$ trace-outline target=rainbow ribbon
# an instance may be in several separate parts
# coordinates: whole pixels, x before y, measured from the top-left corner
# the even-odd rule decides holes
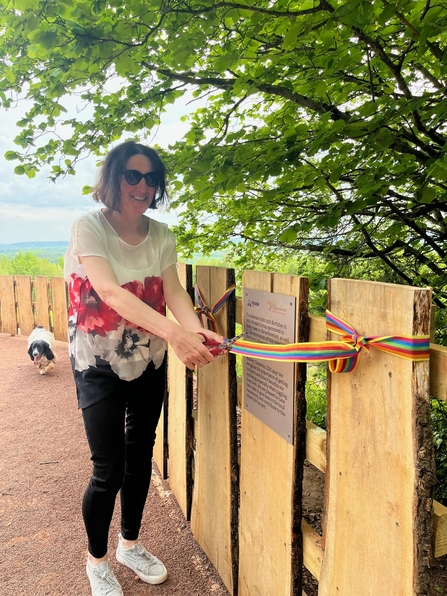
[[[228,299],[231,294],[235,291],[236,285],[233,283],[211,309],[205,304],[199,290],[197,284],[194,288],[195,297],[198,305],[195,309],[195,311],[203,326],[204,324],[203,317],[205,317],[208,329],[217,332],[217,324],[214,316],[222,307]]]
[[[408,336],[360,336],[350,325],[327,310],[326,315],[326,326],[329,331],[342,336],[342,341],[308,342],[281,345],[275,344],[263,344],[242,339],[236,340],[230,348],[230,352],[247,357],[285,362],[328,362],[330,371],[336,373],[344,373],[353,371],[357,364],[360,351],[364,348],[368,351],[370,347],[413,361],[424,361],[429,359],[429,343],[430,339],[428,335]]]

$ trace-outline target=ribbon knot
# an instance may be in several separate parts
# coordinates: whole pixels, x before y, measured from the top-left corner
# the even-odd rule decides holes
[[[350,325],[341,319],[335,316],[331,311],[326,310],[326,326],[329,331],[342,336],[343,341],[353,344],[357,354],[339,357],[329,361],[329,368],[331,372],[351,372],[356,367],[360,351],[364,348],[368,353],[371,347],[390,353],[403,358],[420,361],[429,359],[429,336],[364,336],[358,335],[355,329]]]
[[[363,348],[365,348],[368,353],[369,351],[368,338],[367,338],[363,336],[355,335],[351,337],[354,344],[355,348],[358,352]]]
[[[195,309],[195,311],[201,322],[202,326],[204,326],[203,316],[205,320],[207,328],[212,331],[217,332],[217,323],[214,316],[222,307],[236,288],[236,284],[232,284],[211,309],[206,305],[202,297],[199,289],[197,285],[194,288],[196,301],[198,305]]]

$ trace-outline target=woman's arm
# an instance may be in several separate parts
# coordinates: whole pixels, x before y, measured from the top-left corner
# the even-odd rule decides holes
[[[168,291],[171,290],[170,303],[177,310],[177,314],[172,311],[181,324],[185,324],[185,329],[154,310],[134,295],[119,285],[117,278],[108,260],[102,257],[89,256],[81,258],[87,277],[100,298],[111,308],[127,320],[166,340],[170,344],[181,361],[191,370],[198,364],[206,364],[212,361],[213,357],[202,343],[202,338],[196,333],[201,329],[200,322],[196,328],[193,323],[194,312],[188,296],[189,306],[192,316],[187,314],[187,308],[178,291],[173,290],[175,286],[172,271],[166,275]],[[174,265],[165,270],[166,272],[173,267],[178,280]],[[165,283],[165,272],[163,272],[163,283]]]

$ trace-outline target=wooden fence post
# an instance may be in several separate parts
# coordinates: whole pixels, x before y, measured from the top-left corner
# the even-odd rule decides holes
[[[197,540],[214,565],[230,593],[234,594],[237,589],[238,551],[237,545],[238,509],[237,495],[238,473],[236,422],[237,387],[235,373],[235,357],[231,355],[216,358],[212,363],[198,370],[197,375],[197,398],[198,404],[196,434],[195,476],[191,517],[191,529]],[[234,271],[229,269],[198,266],[196,270],[197,284],[206,305],[210,308],[218,301],[234,281]],[[233,337],[235,327],[235,298],[233,294],[225,305],[216,315],[218,330],[223,336]]]
[[[50,330],[51,326],[50,321],[49,285],[47,276],[35,276],[34,282],[35,294],[35,310],[36,324]]]
[[[15,275],[16,286],[17,306],[19,322],[20,334],[29,336],[35,327],[32,297],[31,276],[23,275]]]
[[[53,331],[55,339],[58,340],[68,342],[68,319],[67,296],[66,284],[64,278],[60,277],[52,277],[50,281],[52,298],[51,303],[53,315]]]
[[[239,596],[301,596],[303,553],[301,525],[302,489],[302,480],[305,450],[305,401],[304,397],[305,365],[296,365],[296,384],[293,428],[294,442],[290,444],[247,410],[242,409],[240,495],[240,547]],[[247,271],[243,275],[243,287],[290,295],[297,297],[297,310],[296,341],[306,341],[308,330],[307,318],[308,280],[294,276]]]
[[[168,350],[168,419],[167,434],[169,449],[169,485],[186,519],[190,520],[192,493],[192,473],[193,439],[192,403],[193,393],[193,373],[179,360],[174,351],[169,345]],[[192,298],[193,294],[192,285],[192,266],[179,262],[178,271],[180,282]],[[175,320],[172,314],[168,312],[168,317]]]
[[[191,492],[191,462],[192,440],[189,436],[191,422],[187,422],[191,411],[192,389],[192,374],[178,358],[168,344],[167,394],[156,433],[157,437],[154,449],[154,457],[163,478],[169,477],[170,487],[180,506],[186,518],[189,519]],[[192,266],[184,263],[178,263],[178,273],[181,284],[185,288],[192,298]],[[167,317],[175,321],[175,317],[168,310]]]
[[[319,596],[425,596],[429,595],[432,528],[432,510],[431,491],[434,481],[434,465],[433,446],[429,422],[429,362],[412,362],[380,351],[371,346],[369,352],[362,349],[356,369],[350,373],[331,374],[329,379],[328,452],[323,560],[319,586]],[[329,285],[328,305],[331,311],[352,326],[360,336],[383,335],[429,335],[431,290],[411,287],[351,280],[331,279]]]
[[[1,317],[1,332],[16,335],[18,331],[17,313],[16,306],[14,276],[0,276],[0,295]]]

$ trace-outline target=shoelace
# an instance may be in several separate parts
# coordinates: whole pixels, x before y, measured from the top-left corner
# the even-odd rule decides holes
[[[141,558],[141,559],[138,565],[139,569],[142,570],[147,569],[148,571],[155,566],[158,565],[158,562],[153,555],[151,555],[141,544],[137,544],[133,547],[135,555]]]
[[[100,577],[103,581],[110,585],[107,587],[105,586],[101,588],[107,590],[102,593],[106,596],[119,586],[118,582],[111,571],[108,567],[102,570],[100,570],[95,567],[93,569],[93,573]]]

